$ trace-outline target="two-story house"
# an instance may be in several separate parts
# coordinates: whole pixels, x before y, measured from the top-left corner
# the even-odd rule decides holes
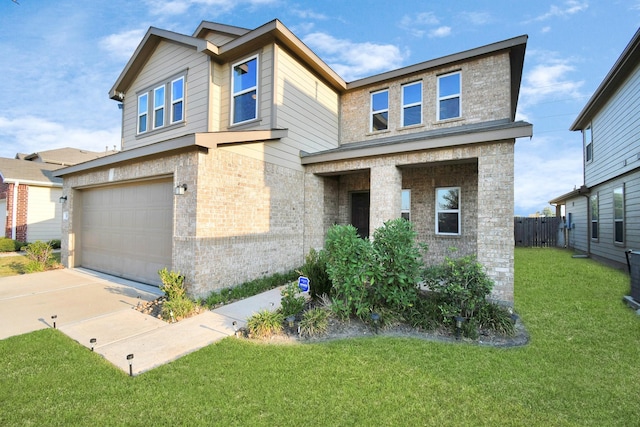
[[[388,220],[402,216],[414,222],[420,240],[430,245],[429,260],[441,260],[453,246],[463,254],[476,254],[496,283],[494,298],[513,303],[513,160],[515,139],[532,135],[532,125],[514,121],[527,38],[523,36],[347,83],[277,19],[252,30],[203,21],[191,37],[151,27],[110,91],[111,97],[122,104],[123,150],[117,154],[63,170],[66,215],[62,259],[68,267],[81,266],[149,283],[158,283],[157,271],[165,266],[185,274],[189,295],[199,296],[267,274],[299,267],[310,249],[323,247],[326,230],[334,223],[353,223],[364,238]]]
[[[583,139],[584,184],[580,188],[551,200],[552,205],[565,206],[568,238],[567,245],[594,258],[616,266],[626,267],[625,250],[630,249],[640,249],[640,30],[638,30],[623,52],[570,127],[570,131],[581,131]]]

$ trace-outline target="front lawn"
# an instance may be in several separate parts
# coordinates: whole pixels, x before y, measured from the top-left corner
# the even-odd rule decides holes
[[[22,274],[27,274],[27,265],[29,261],[27,257],[22,255],[18,255],[16,256],[12,256],[0,257],[0,277],[4,277]],[[60,264],[60,253],[53,253],[53,259],[56,264]]]
[[[133,378],[52,328],[0,341],[0,425],[220,425],[224,426],[373,425],[474,425],[580,426],[637,425],[640,415],[640,319],[620,301],[628,291],[629,279],[625,274],[585,259],[573,259],[569,252],[550,249],[516,249],[516,307],[532,338],[526,347],[503,349],[385,337],[344,340],[317,344],[269,345],[229,338],[176,361]]]

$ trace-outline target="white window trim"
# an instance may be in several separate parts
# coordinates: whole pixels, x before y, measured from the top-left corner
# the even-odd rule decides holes
[[[462,209],[461,196],[461,187],[437,187],[435,190],[435,235],[454,236],[459,236],[462,234],[461,225],[461,213]],[[452,190],[454,189],[458,191],[458,209],[450,209],[440,210],[438,206],[438,190]],[[457,213],[458,223],[458,233],[451,233],[439,232],[438,223],[438,213]]]
[[[589,213],[591,229],[589,230],[590,236],[589,236],[592,241],[598,241],[600,233],[599,232],[599,219],[600,215],[599,202],[599,195],[597,192],[595,195],[591,195],[590,200],[590,211]],[[598,217],[594,220],[593,216],[594,208],[594,199],[596,205],[597,213]],[[593,237],[593,226],[595,222],[597,232],[596,233],[596,237]]]
[[[370,97],[370,132],[381,132],[388,131],[389,127],[389,89],[385,89],[371,92]],[[374,95],[380,94],[386,92],[387,94],[387,105],[386,109],[374,110],[374,106],[373,99]],[[387,128],[383,129],[375,130],[373,126],[375,113],[376,114],[384,113],[385,111],[387,114]]]
[[[137,121],[136,126],[137,134],[143,134],[149,131],[149,118],[148,114],[149,108],[149,99],[148,92],[144,92],[138,96],[137,115]],[[140,120],[142,116],[146,116],[145,130],[140,130]],[[146,97],[145,108],[144,112],[140,113],[141,99],[141,98]]]
[[[423,109],[422,105],[423,103],[423,92],[422,81],[415,81],[417,82],[408,83],[401,86],[401,98],[402,98],[401,102],[402,106],[401,111],[401,119],[402,127],[416,126],[423,124],[423,113],[422,115]],[[420,101],[415,103],[411,103],[405,104],[404,95],[404,88],[414,85],[421,85],[420,92]],[[420,122],[408,125],[405,125],[405,109],[412,107],[420,106]]]
[[[231,87],[230,123],[232,126],[253,121],[258,119],[259,101],[259,92],[258,88],[260,79],[260,63],[259,56],[257,54],[232,64],[230,71],[231,73]],[[256,85],[238,92],[234,92],[234,70],[236,66],[252,61],[254,59],[256,59]],[[240,122],[235,122],[234,119],[235,104],[234,102],[236,97],[252,91],[256,91],[256,100],[254,117]]]
[[[166,103],[167,95],[166,85],[161,85],[153,89],[153,129],[158,129],[164,127],[166,122]],[[159,90],[162,90],[163,94],[162,99],[162,104],[156,107],[156,97]],[[162,124],[157,126],[156,119],[156,112],[162,109]]]
[[[585,163],[591,163],[593,160],[593,129],[591,124],[590,124],[584,129],[583,133],[583,137],[585,154]],[[591,157],[592,158],[588,158],[587,154],[589,150],[590,145]],[[587,136],[591,137],[589,141],[587,141]]]
[[[619,187],[615,187],[613,193],[613,217],[614,221],[613,238],[614,244],[623,245],[625,240],[625,189],[624,185]],[[622,218],[616,218],[615,198],[616,190],[622,190]],[[616,240],[616,223],[622,223],[622,241]]]
[[[185,117],[185,104],[184,100],[185,90],[185,80],[183,75],[180,78],[174,79],[170,82],[171,94],[170,104],[171,124],[178,123],[184,121]],[[178,81],[182,81],[182,97],[178,98],[174,98],[173,87],[174,83]],[[182,118],[179,120],[175,120],[174,115],[174,105],[182,101]]]
[[[411,221],[411,190],[409,189],[402,189],[402,193],[406,193],[405,192],[408,194],[409,202],[409,208],[407,209],[403,209],[401,205],[401,218],[404,213],[408,214],[408,220]]]
[[[437,101],[436,116],[436,120],[439,121],[453,120],[461,118],[463,114],[462,107],[462,76],[460,71],[455,71],[457,72],[453,72],[437,76]],[[440,97],[440,79],[451,76],[456,74],[460,75],[459,82],[460,86],[457,94]],[[441,101],[455,98],[459,98],[459,115],[455,117],[440,119],[440,107]]]

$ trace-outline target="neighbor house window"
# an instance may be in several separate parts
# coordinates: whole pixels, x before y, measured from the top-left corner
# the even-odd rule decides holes
[[[257,93],[258,71],[258,57],[256,56],[242,62],[232,65],[232,116],[231,120],[232,124],[240,123],[256,119],[257,115],[258,97]]]
[[[153,115],[154,119],[153,124],[153,128],[159,128],[164,126],[165,97],[165,89],[164,85],[154,89],[153,105],[154,103]]]
[[[461,74],[459,72],[438,76],[438,96],[437,115],[439,120],[443,120],[461,117]]]
[[[624,187],[619,187],[614,189],[614,242],[620,244],[624,243],[624,212],[625,208],[624,203]]]
[[[409,221],[411,220],[410,208],[411,204],[411,190],[407,189],[403,189],[401,195],[401,217]]]
[[[583,135],[585,151],[585,160],[586,162],[590,162],[593,158],[593,139],[591,126],[589,126],[583,131]]]
[[[453,235],[460,235],[460,187],[447,187],[445,188],[436,188],[436,207],[435,211],[436,219],[436,234]]]
[[[138,133],[143,133],[147,131],[148,107],[148,94],[146,93],[138,96]]]
[[[591,196],[590,200],[591,208],[591,238],[597,241],[599,234],[599,205],[598,194],[596,194]]]
[[[184,77],[179,77],[181,78],[171,81],[171,123],[175,123],[183,120],[184,116]]]
[[[388,129],[389,99],[388,94],[388,90],[382,90],[371,94],[371,131],[379,131]]]
[[[420,124],[422,123],[422,81],[408,84],[402,86],[402,126],[408,126]]]

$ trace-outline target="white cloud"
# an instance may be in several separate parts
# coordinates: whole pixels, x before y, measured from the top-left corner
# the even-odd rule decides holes
[[[162,0],[145,0],[145,2],[150,8],[150,13],[158,15],[180,15],[185,13],[193,6],[206,7],[210,13],[217,15],[228,12],[240,6],[246,5],[251,6],[269,5],[277,3],[280,0],[174,0],[170,1]]]
[[[463,19],[464,19],[474,25],[485,25],[493,21],[493,18],[491,14],[487,12],[463,12],[461,15]]]
[[[142,39],[147,30],[144,29],[133,29],[110,35],[101,39],[101,47],[105,50],[115,59],[125,61],[129,59]]]
[[[451,33],[451,27],[447,26],[442,26],[440,27],[435,29],[429,32],[429,37],[433,38],[437,38],[449,36]]]
[[[551,27],[550,26],[546,26],[541,29],[541,33],[545,34],[546,33],[550,32],[551,31]]]
[[[423,12],[413,15],[404,15],[399,24],[400,28],[408,32],[415,37],[421,38],[425,33],[424,27],[438,25],[440,21],[433,12]]]
[[[339,39],[325,33],[315,32],[304,37],[303,41],[334,69],[341,76],[348,81],[397,68],[401,66],[404,59],[408,56],[407,52],[403,53],[398,47],[390,44],[360,43],[355,43],[349,40]]]
[[[568,0],[561,6],[551,5],[549,11],[535,18],[534,21],[543,21],[555,17],[559,17],[564,18],[582,11],[586,10],[588,7],[588,2],[584,1]]]
[[[93,151],[101,151],[108,147],[112,150],[114,145],[120,149],[120,129],[92,129],[77,127],[69,127],[60,123],[34,116],[24,116],[14,119],[10,119],[0,116],[0,139],[4,142],[0,151],[0,157],[6,157],[13,158],[17,152],[30,153],[59,148],[68,147],[78,148]]]
[[[584,95],[579,91],[585,82],[582,80],[572,80],[569,76],[575,69],[571,59],[555,59],[553,53],[549,52],[532,52],[532,57],[543,57],[544,61],[534,66],[531,70],[526,72],[524,76],[520,94],[523,106],[533,105],[545,99],[552,98],[556,99],[563,98],[579,98]]]
[[[304,10],[295,8],[292,11],[293,14],[298,17],[302,19],[306,19],[325,20],[327,19],[327,16],[321,13],[318,13],[308,9]]]

